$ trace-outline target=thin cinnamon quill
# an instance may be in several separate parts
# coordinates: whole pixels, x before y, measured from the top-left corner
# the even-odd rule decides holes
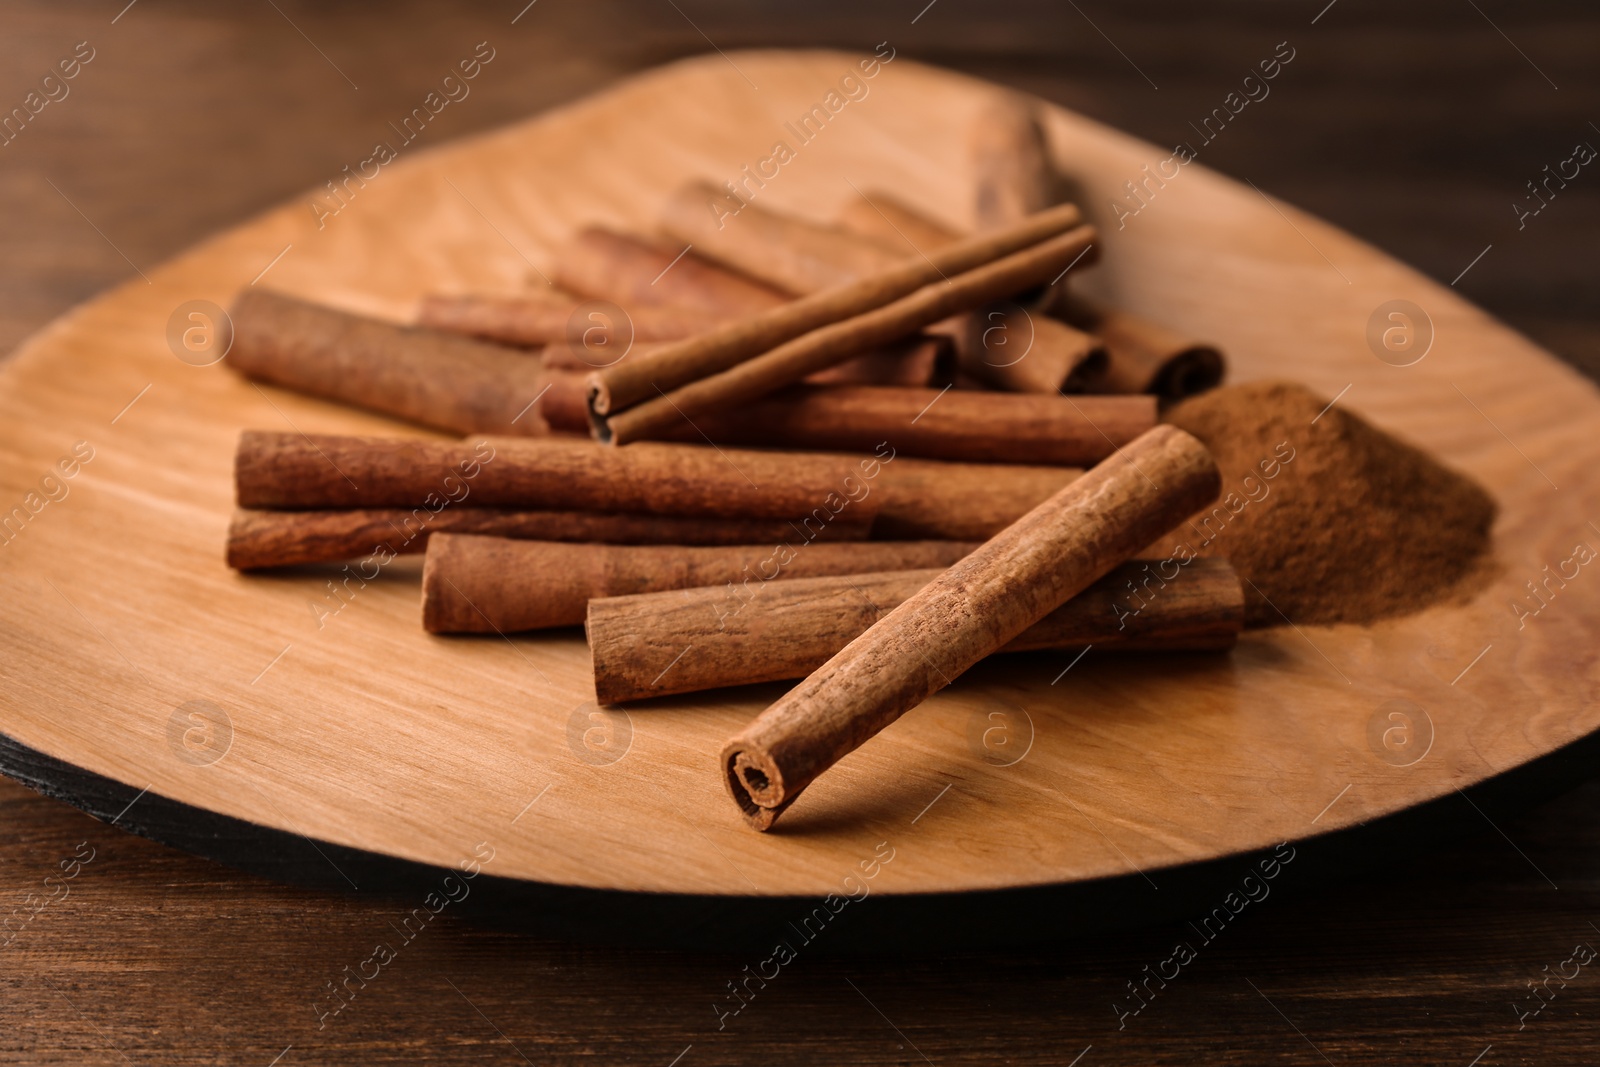
[[[869,452],[888,435],[901,455],[964,461],[1090,466],[1154,426],[1158,416],[1154,396],[1089,397],[865,386],[798,386],[791,387],[750,403],[696,420],[680,432],[680,439],[694,441],[707,437],[719,443],[842,451]]]
[[[521,511],[491,508],[449,506],[435,512],[425,507],[378,509],[303,511],[237,510],[229,526],[226,549],[227,565],[241,571],[338,561],[371,555],[388,556],[421,552],[435,533],[470,533],[522,539],[623,544],[744,545],[779,541],[796,535],[792,523],[773,519],[713,519],[685,516],[564,511]],[[816,531],[818,540],[865,540],[871,532],[872,514],[846,512]]]
[[[434,633],[504,633],[582,624],[590,598],[725,584],[732,604],[756,595],[767,580],[949,565],[976,546],[953,542],[875,542],[807,543],[794,531],[786,542],[737,546],[628,546],[530,541],[444,533],[430,539],[424,564],[422,601],[424,629]]]
[[[1041,393],[1082,392],[1087,383],[1104,378],[1108,358],[1100,339],[1037,308],[1027,308],[1015,303],[1003,303],[966,316],[954,323],[961,369],[977,379],[1001,390]],[[874,191],[853,199],[840,216],[841,226],[886,242],[896,240],[918,250],[940,248],[959,238],[959,232],[925,215],[890,193]],[[1010,201],[996,193],[997,203]]]
[[[1072,468],[956,463],[898,457],[891,447],[879,446],[871,456],[747,451],[678,444],[649,444],[610,450],[589,441],[489,439],[462,442],[247,431],[241,434],[235,461],[236,500],[241,508],[282,509],[444,508],[462,506],[710,516],[736,519],[769,518],[795,522],[809,537],[839,518],[876,514],[873,537],[892,540],[975,540],[987,538],[1081,474]]]
[[[1183,431],[1160,425],[1024,516],[894,609],[757,718],[725,745],[720,760],[725,783],[749,825],[764,831],[829,767],[990,653],[997,650],[1216,496],[1220,482],[1216,465],[1203,445]]]
[[[967,239],[927,256],[905,261],[892,269],[794,301],[684,341],[667,343],[646,358],[629,360],[600,372],[594,379],[591,406],[596,415],[606,415],[726,369],[809,332],[882,307],[946,277],[971,270],[1063,234],[1081,224],[1081,213],[1072,205],[1061,205],[1001,230]]]
[[[819,328],[720,372],[712,373],[616,414],[596,419],[596,435],[604,442],[620,444],[658,436],[703,413],[722,410],[763,395],[859,353],[896,340],[950,316],[1033,287],[1056,281],[1073,266],[1093,261],[1097,238],[1093,227],[1081,226],[970,270],[927,285],[903,297],[850,318]]]
[[[941,574],[939,569],[791,579],[744,601],[715,586],[590,600],[585,626],[592,657],[597,701],[617,703],[724,687],[803,677],[819,667],[892,610]],[[1232,647],[1244,622],[1244,597],[1238,577],[1224,559],[1195,559],[1180,569],[1137,613],[1124,604],[1127,593],[1167,560],[1134,561],[1121,565],[1011,640],[999,652],[1057,649],[1208,651]]]
[[[456,336],[397,325],[320,306],[266,290],[250,288],[239,295],[230,311],[235,335],[225,362],[248,378],[399,417],[429,427],[462,434],[479,433],[538,436],[549,430],[532,406],[546,383],[540,363],[521,353]]]

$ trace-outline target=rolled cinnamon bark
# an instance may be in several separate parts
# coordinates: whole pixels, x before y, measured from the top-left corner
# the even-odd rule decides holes
[[[1063,205],[1023,220],[1013,227],[967,239],[924,257],[910,258],[890,270],[811,295],[685,341],[667,343],[646,358],[632,359],[600,372],[593,381],[591,406],[597,415],[605,415],[731,367],[804,334],[884,306],[954,274],[966,272],[1063,234],[1081,223],[1081,214],[1072,205]]]
[[[808,538],[835,522],[877,515],[872,536],[887,540],[979,540],[994,534],[1082,473],[1068,468],[956,463],[897,457],[892,448],[880,447],[873,456],[756,452],[676,444],[650,444],[622,450],[606,449],[587,441],[485,439],[461,442],[244,431],[240,436],[235,465],[237,501],[241,508],[286,509],[442,508],[468,505],[535,510],[573,510],[707,516],[737,519],[770,518],[796,522]]]
[[[976,116],[969,135],[969,153],[974,181],[974,215],[978,230],[997,228],[1045,208],[1053,199],[1054,174],[1048,159],[1048,148],[1035,105],[1019,94],[1007,93],[982,108]]]
[[[417,323],[422,327],[520,347],[537,347],[558,343],[583,344],[595,329],[605,331],[606,342],[620,349],[629,341],[645,342],[682,339],[700,333],[724,321],[724,317],[682,308],[642,304],[623,309],[623,322],[613,322],[604,308],[585,307],[595,302],[534,291],[516,298],[479,295],[428,295],[418,304]]]
[[[871,385],[913,387],[949,384],[955,369],[955,352],[949,336],[921,334],[890,345],[880,352],[868,353],[809,375],[802,381],[817,385]]]
[[[850,456],[729,450],[676,444],[654,444],[627,449],[607,449],[589,441],[492,439],[458,442],[246,431],[241,434],[235,464],[237,503],[242,508],[297,509],[445,506],[463,504],[537,510],[574,510],[692,515],[741,519],[766,518],[825,525],[841,513],[873,513],[878,498],[864,469],[877,461]]]
[[[849,281],[883,272],[914,253],[898,241],[892,244],[776,212],[753,203],[744,203],[733,216],[721,216],[707,206],[731,201],[727,192],[705,183],[689,183],[668,200],[659,219],[663,229],[680,242],[689,243],[710,258],[764,281],[779,290],[798,295],[818,292]]]
[[[805,676],[814,671],[888,613],[942,573],[939,569],[792,579],[741,605],[731,605],[725,589],[710,587],[589,600],[585,626],[592,657],[597,701],[607,704]],[[1104,650],[1214,651],[1232,647],[1244,623],[1244,603],[1240,580],[1226,559],[1196,559],[1183,566],[1164,560],[1131,561],[1116,568],[996,651],[1003,652],[1091,647]],[[1163,564],[1172,577],[1161,578]]]
[[[950,316],[1057,279],[1074,265],[1092,261],[1098,239],[1093,227],[1083,226],[960,274],[956,274],[875,309],[820,328],[720,372],[712,373],[619,413],[597,419],[597,436],[604,442],[618,444],[647,439],[675,429],[683,421],[708,412],[724,410],[766,394],[866,350],[887,344]]]
[[[898,457],[881,466],[874,491],[879,509],[873,528],[873,537],[892,540],[944,539],[980,541],[994,536],[1065,486],[1079,478],[1083,472],[1073,468],[965,463]]]
[[[1108,358],[1101,340],[1038,309],[1009,302],[963,317],[954,328],[960,331],[957,342],[960,369],[982,382],[1007,391],[1044,393],[1081,392],[1088,383],[1104,378]],[[841,226],[887,241],[894,235],[918,249],[937,249],[959,239],[959,232],[925,216],[889,193],[873,192],[854,199],[840,216]]]
[[[1144,318],[1104,306],[1072,293],[1061,306],[1066,319],[1099,336],[1110,357],[1101,373],[1086,380],[1084,387],[1092,391],[1122,393],[1150,393],[1166,399],[1178,399],[1211,389],[1221,383],[1225,373],[1225,360],[1217,348],[1191,339]]]
[[[396,325],[311,304],[282,294],[251,288],[241,293],[230,310],[235,336],[225,362],[248,378],[399,417],[429,427],[459,433],[486,433],[538,436],[549,431],[533,406],[546,381],[538,362],[521,353],[455,336]]]
[[[720,757],[724,780],[746,821],[756,829],[767,830],[813,781],[835,763],[988,654],[1000,648],[1215,497],[1221,481],[1215,463],[1200,441],[1170,426],[1159,426],[1042,504],[911,596],[766,710],[727,744]]]
[[[1156,398],[1145,396],[1090,397],[865,386],[801,386],[791,387],[739,407],[710,415],[680,429],[679,440],[698,441],[704,436],[718,443],[867,453],[887,437],[900,455],[964,461],[1089,467],[1157,424]]]
[[[952,542],[868,542],[815,544],[792,532],[787,542],[723,547],[675,546],[627,546],[529,541],[446,533],[430,539],[424,564],[422,601],[424,629],[434,633],[511,632],[582,624],[590,598],[726,584],[729,612],[760,598],[767,582],[779,579],[949,565],[976,546]]]
[[[419,507],[341,511],[279,511],[237,510],[229,526],[226,553],[228,565],[240,571],[346,560],[371,555],[399,555],[421,552],[434,533],[471,533],[521,539],[622,544],[745,545],[779,541],[796,536],[791,523],[773,519],[712,519],[682,516],[562,511],[521,511],[473,507],[445,507],[437,512]],[[815,533],[818,540],[865,540],[871,535],[872,515],[846,513],[836,517]]]
[[[587,297],[612,301],[632,312],[646,305],[665,305],[726,320],[755,315],[788,302],[786,295],[753,279],[712,264],[692,250],[677,258],[682,248],[666,249],[643,239],[592,226],[579,232],[555,259],[554,275],[558,286]]]

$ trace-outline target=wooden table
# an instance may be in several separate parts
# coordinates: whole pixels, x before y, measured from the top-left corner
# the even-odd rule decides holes
[[[1007,955],[937,955],[885,959],[803,954],[719,1030],[716,1006],[754,960],[552,943],[466,926],[445,913],[403,945],[393,926],[416,902],[284,889],[134,838],[10,783],[0,783],[0,1054],[21,1062],[563,1061],[726,1062],[1122,1062],[1569,1062],[1595,1043],[1600,981],[1573,948],[1600,944],[1597,785],[1515,818],[1487,811],[1482,836],[1445,846],[1418,840],[1415,860],[1356,882],[1295,885],[1292,867],[1252,914],[1205,944],[1184,924]],[[1210,164],[1335,221],[1425,270],[1459,289],[1591,372],[1600,369],[1600,312],[1592,298],[1600,183],[1583,173],[1519,230],[1510,204],[1580,139],[1598,144],[1592,17],[1572,5],[1413,4],[1400,14],[1348,0],[1273,8],[1237,2],[1199,13],[1162,1],[1121,16],[1104,4],[935,5],[864,15],[840,3],[753,17],[735,3],[498,5],[444,14],[410,3],[379,12],[288,4],[227,10],[116,1],[94,14],[26,2],[5,7],[0,105],[8,109],[81,40],[95,57],[0,155],[8,223],[1,232],[0,346],[7,348],[76,302],[230,223],[330,178],[435,80],[431,72],[485,39],[505,56],[435,128],[440,139],[491,127],[596,89],[623,73],[687,53],[768,43],[869,47],[886,38],[909,55],[1022,86],[1158,142],[1178,139],[1282,39],[1299,51],[1291,73],[1208,150]],[[1162,967],[1180,939],[1199,951],[1137,1014],[1127,985]],[[402,947],[374,978],[351,978],[381,941]]]

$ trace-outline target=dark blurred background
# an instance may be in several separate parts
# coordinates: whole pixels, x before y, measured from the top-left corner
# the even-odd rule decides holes
[[[1019,87],[1157,143],[1172,144],[1281,40],[1298,50],[1270,99],[1206,150],[1205,163],[1330,220],[1447,284],[1491,244],[1457,289],[1591,375],[1600,375],[1600,167],[1587,167],[1520,230],[1513,205],[1580,141],[1600,146],[1600,10],[1580,2],[1305,0],[860,3],[698,0],[515,0],[485,4],[134,1],[0,2],[0,111],[8,111],[82,40],[95,50],[63,100],[49,105],[0,154],[0,352],[93,294],[319,182],[367,146],[471,45],[488,39],[499,54],[464,106],[451,108],[422,135],[427,145],[504,124],[601,89],[633,71],[715,48],[896,45],[900,54]],[[9,782],[0,782],[0,915],[10,911],[86,839],[97,852],[72,892],[0,951],[0,1061],[138,1063],[481,1062],[781,1063],[1113,1063],[1544,1063],[1589,1061],[1600,1040],[1600,975],[1581,971],[1530,1018],[1530,982],[1544,982],[1583,941],[1600,944],[1600,787],[1593,786],[1447,847],[1419,840],[1415,860],[1339,888],[1284,893],[1228,933],[1123,1031],[1109,1007],[1145,964],[1166,958],[1181,926],[1031,952],[951,958],[804,960],[721,1034],[709,1005],[747,961],[554,945],[465,926],[446,916],[338,1018],[319,1030],[313,1004],[342,967],[366,958],[397,904],[278,887],[122,834]]]

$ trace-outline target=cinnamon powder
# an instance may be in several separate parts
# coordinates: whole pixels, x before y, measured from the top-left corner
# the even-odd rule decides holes
[[[1490,576],[1490,532],[1497,505],[1480,484],[1295,383],[1258,382],[1218,389],[1175,405],[1164,418],[1208,445],[1223,475],[1223,495],[1217,507],[1202,514],[1175,535],[1202,555],[1227,556],[1243,579],[1249,625],[1364,623],[1414,612],[1439,602],[1468,598]]]

